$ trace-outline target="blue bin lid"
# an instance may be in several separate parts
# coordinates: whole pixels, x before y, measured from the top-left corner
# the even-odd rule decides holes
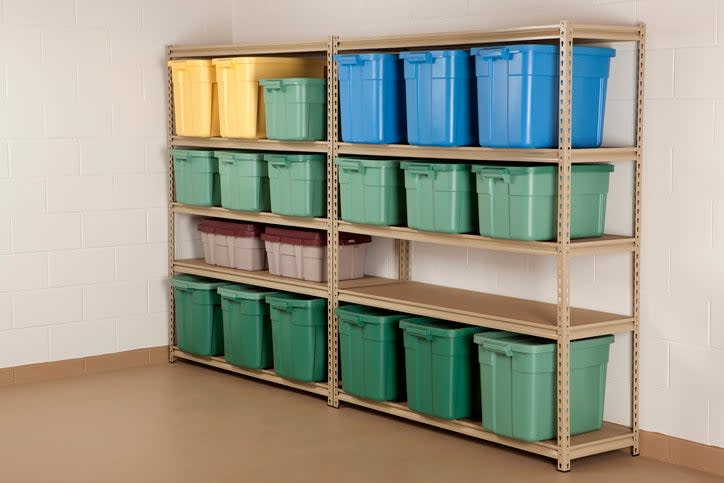
[[[473,56],[483,55],[495,51],[499,51],[505,49],[509,52],[514,53],[546,53],[550,54],[559,52],[559,48],[557,45],[539,44],[515,44],[501,47],[479,47],[470,49],[470,55]],[[592,55],[610,57],[615,57],[617,51],[611,48],[599,47],[573,46],[573,55]]]
[[[399,58],[406,59],[419,54],[429,54],[431,57],[436,58],[450,57],[467,56],[469,55],[467,50],[432,50],[430,51],[410,51],[400,52]]]
[[[359,63],[363,61],[381,61],[394,59],[395,61],[398,57],[398,55],[393,53],[367,53],[363,54],[335,54],[333,57],[336,62],[341,63],[350,64]]]

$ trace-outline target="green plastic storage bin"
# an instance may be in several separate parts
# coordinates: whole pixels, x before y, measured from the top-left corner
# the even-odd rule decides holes
[[[221,194],[221,206],[230,210],[249,211],[258,212],[271,210],[268,171],[268,166],[264,158],[264,153],[234,151],[216,151],[215,154],[218,159],[219,167]]]
[[[214,151],[183,149],[172,149],[176,197],[176,201],[180,203],[201,206],[219,206],[221,202],[221,195],[218,160]]]
[[[302,141],[326,140],[326,80],[321,78],[286,78],[261,80],[259,84],[263,87],[266,118],[266,134],[268,139]]]
[[[491,337],[487,334],[479,334],[473,339],[478,346],[484,428],[497,434],[526,441],[539,441],[555,438],[557,425],[556,386],[556,343],[549,340],[518,334],[509,334],[504,337]],[[613,335],[572,341],[570,356],[570,421],[571,435],[596,430],[602,427],[609,346],[614,340]]]
[[[339,319],[340,352],[341,364],[342,386],[345,392],[363,398],[381,401],[399,400],[404,398],[404,375],[403,371],[404,359],[402,331],[399,326],[400,320],[410,316],[391,312],[386,310],[359,305],[346,305],[337,308],[335,312]]]
[[[356,223],[378,225],[398,225],[405,224],[406,218],[403,173],[400,168],[400,162],[395,160],[386,160],[338,157],[335,161],[339,168],[340,199],[341,207],[341,218],[346,221]]]
[[[170,283],[174,290],[177,346],[183,351],[203,356],[215,356],[224,354],[223,322],[220,297],[216,289],[228,283],[191,275],[180,275],[171,279]]]
[[[480,413],[478,366],[475,359],[473,336],[485,329],[424,317],[403,319],[399,325],[404,331],[405,367],[408,405],[411,410],[445,419],[453,419],[470,417]]]
[[[269,307],[264,298],[268,295],[273,295],[279,293],[269,289],[245,285],[227,285],[218,288],[218,292],[221,297],[221,303],[223,315],[223,327],[225,350],[224,355],[227,362],[239,366],[254,369],[267,369],[273,367],[272,331]]]
[[[450,233],[467,233],[475,230],[476,206],[472,201],[474,185],[474,180],[468,164],[427,163],[417,161],[413,162],[402,162],[401,166],[405,173],[407,221],[409,227],[421,230]]]
[[[317,154],[277,154],[273,155],[265,155],[264,159],[268,162],[268,172],[270,181],[271,201],[271,209],[273,213],[290,216],[321,217],[326,216],[326,156]]]
[[[479,229],[481,235],[498,238],[525,240],[553,240],[557,238],[557,193],[558,179],[556,166],[524,165],[507,166],[497,165],[479,165],[471,167],[477,178]],[[614,168],[611,164],[573,165],[571,187],[571,238],[597,237],[602,235],[604,230],[609,177]]]
[[[279,376],[304,382],[324,381],[327,376],[327,317],[326,300],[288,293],[279,293],[265,298],[270,307],[272,325],[274,370]]]

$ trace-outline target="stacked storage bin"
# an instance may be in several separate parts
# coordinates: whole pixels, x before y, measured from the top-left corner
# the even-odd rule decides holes
[[[205,220],[198,225],[198,231],[201,232],[205,261],[209,264],[250,271],[257,271],[266,269],[266,261],[264,243],[260,237],[263,229],[261,225],[244,223],[228,222],[217,220]]]
[[[280,376],[304,382],[325,381],[327,373],[327,300],[286,293],[266,295],[266,300],[270,307],[272,330],[274,371]]]
[[[252,369],[267,369],[273,367],[272,329],[269,306],[266,302],[266,295],[278,295],[278,291],[245,285],[230,284],[219,287],[217,291],[220,295],[223,315],[223,328],[225,351],[224,357],[227,362],[235,365]]]
[[[327,282],[327,233],[319,231],[268,227],[261,237],[265,242],[270,274],[318,282]],[[339,260],[338,275],[340,280],[363,278],[367,246],[371,241],[371,237],[366,235],[356,235],[345,233],[339,233]]]
[[[186,204],[201,206],[219,206],[221,202],[221,195],[218,160],[214,151],[195,149],[176,149],[171,152],[173,158],[176,201]]]
[[[270,182],[271,208],[272,212],[280,215],[312,217],[321,217],[326,216],[326,156],[317,154],[267,154],[264,158],[268,163],[268,173]]]
[[[273,79],[261,80],[259,84],[263,87],[266,118],[266,134],[268,139],[299,141],[314,141],[326,139],[326,81],[321,78],[290,78],[288,79]]]
[[[215,154],[218,160],[220,181],[221,206],[227,209],[234,210],[258,212],[271,210],[271,205],[267,162],[264,159],[264,153],[237,151],[216,151]]]
[[[220,297],[216,289],[228,284],[220,281],[189,275],[180,275],[173,278],[170,282],[174,292],[177,345],[181,350],[194,354],[204,356],[215,356],[224,354],[223,322]]]
[[[219,120],[218,93],[215,68],[210,60],[196,59],[188,60],[172,60],[168,64],[172,72],[174,115],[176,134],[180,136],[203,137],[219,136]]]

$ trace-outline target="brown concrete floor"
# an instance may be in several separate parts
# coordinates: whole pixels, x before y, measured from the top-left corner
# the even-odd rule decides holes
[[[558,473],[551,461],[348,406],[332,410],[321,398],[179,362],[173,365],[153,366],[64,380],[0,389],[0,483],[42,482],[95,483],[136,482],[173,483],[310,482],[416,482],[607,482],[722,482],[719,478],[619,452],[575,461],[572,473]]]

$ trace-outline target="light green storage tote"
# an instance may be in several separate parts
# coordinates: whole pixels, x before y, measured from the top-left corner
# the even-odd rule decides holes
[[[239,366],[254,369],[267,369],[273,367],[272,331],[269,307],[264,298],[268,295],[273,295],[279,292],[264,288],[245,285],[227,285],[218,288],[218,292],[221,297],[221,301],[223,316],[223,327],[225,351],[224,355],[227,362]]]
[[[271,201],[271,209],[273,213],[289,216],[320,217],[326,216],[326,156],[318,154],[276,154],[272,155],[265,155],[264,159],[268,162],[268,172],[270,181]]]
[[[401,166],[405,173],[405,179],[407,214],[407,222],[409,227],[421,230],[448,233],[467,233],[475,231],[476,207],[472,200],[474,185],[474,181],[469,164],[427,163],[420,161],[401,162]]]
[[[556,393],[556,343],[549,340],[523,335],[509,333],[505,336],[491,337],[487,334],[477,334],[474,339],[478,347],[484,429],[500,435],[527,441],[538,441],[556,438]],[[609,346],[614,340],[613,335],[572,341],[570,356],[570,421],[571,435],[596,430],[602,427]]]
[[[231,210],[259,212],[271,210],[268,171],[268,166],[263,153],[235,151],[216,151],[215,154],[218,159],[221,191],[221,206]]]
[[[481,235],[498,238],[525,240],[553,240],[557,238],[557,191],[558,179],[556,166],[524,165],[507,166],[499,165],[479,165],[471,167],[477,178],[479,229]],[[604,230],[609,177],[614,168],[611,164],[586,164],[572,166],[571,197],[571,238],[597,237],[602,235]]]
[[[185,204],[201,206],[219,206],[221,201],[219,171],[218,160],[214,151],[183,149],[176,148],[171,151],[173,160],[176,197],[177,202]]]
[[[476,364],[473,340],[473,335],[487,329],[468,326],[425,317],[403,319],[399,325],[404,331],[405,362],[408,405],[411,410],[445,419],[467,418],[480,413],[478,364]]]
[[[216,289],[228,283],[191,275],[180,275],[171,279],[170,283],[174,290],[177,346],[183,351],[203,356],[211,356],[222,355],[224,351],[223,324],[220,297]]]
[[[405,224],[406,219],[404,185],[404,177],[400,167],[400,162],[396,160],[389,160],[339,157],[334,161],[339,167],[339,173],[341,216],[343,220],[355,223],[378,225],[400,225]]]
[[[301,141],[313,141],[326,139],[326,81],[322,78],[286,78],[261,80],[259,84],[263,87],[266,118],[266,135],[268,139]]]
[[[304,382],[325,381],[327,373],[327,300],[288,293],[279,293],[265,298],[270,307],[272,326],[274,369],[279,376]]]
[[[381,401],[387,401],[404,399],[405,390],[404,383],[404,350],[402,332],[399,326],[399,321],[410,316],[362,305],[343,305],[334,310],[339,319],[340,352],[341,364],[342,386],[345,392],[363,398]]]

